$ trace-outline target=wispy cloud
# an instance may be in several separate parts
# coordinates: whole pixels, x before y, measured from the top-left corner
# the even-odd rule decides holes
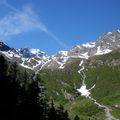
[[[14,11],[18,11],[18,10],[7,2],[7,0],[0,0],[0,4],[3,5],[8,8]]]
[[[31,7],[27,6],[25,7],[24,7],[22,11],[14,12],[11,13],[4,17],[0,20],[0,36],[8,36],[20,34],[24,32],[26,32],[36,29],[38,29],[45,32],[46,30],[47,32],[47,29],[45,25],[41,22],[40,21],[38,18],[38,17],[34,12]]]
[[[38,29],[40,31],[44,32],[53,38],[58,44],[64,48],[67,48],[67,46],[61,41],[51,32],[47,29],[46,25],[40,20],[39,16],[35,13],[30,5],[24,6],[22,10],[19,10],[14,7],[7,2],[7,0],[1,0],[0,3],[1,4],[10,9],[12,12],[7,15],[1,19],[0,20],[0,37],[2,38],[11,36],[20,34],[26,32],[27,32]]]
[[[50,31],[46,31],[46,33],[52,37],[57,43],[65,49],[69,48],[68,47],[65,43],[58,39],[56,35],[55,35],[51,32]]]

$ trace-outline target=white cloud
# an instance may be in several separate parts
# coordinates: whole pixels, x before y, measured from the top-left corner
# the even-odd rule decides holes
[[[59,45],[66,49],[69,47],[63,42],[57,38],[54,34],[49,31],[46,31],[46,33],[52,37]]]
[[[11,36],[20,34],[26,32],[27,32],[38,29],[39,30],[46,33],[47,34],[53,38],[56,42],[57,43],[64,48],[67,48],[67,46],[52,33],[49,31],[45,25],[46,24],[43,24],[39,18],[39,16],[35,13],[30,5],[24,6],[22,10],[19,10],[17,9],[7,2],[7,0],[0,0],[0,4],[1,4],[10,9],[13,12],[11,12],[7,15],[1,19],[0,20],[0,39],[7,38]]]
[[[18,11],[18,10],[8,3],[7,0],[0,0],[0,4],[3,5],[8,8],[14,11]]]
[[[25,8],[21,11],[15,12],[13,12],[4,17],[0,20],[0,36],[7,36],[16,35],[21,33],[30,31],[36,29],[38,29],[45,32],[46,30],[47,32],[47,29],[45,25],[41,22],[40,21],[38,17],[32,9],[31,7],[27,6],[28,7],[23,7]]]

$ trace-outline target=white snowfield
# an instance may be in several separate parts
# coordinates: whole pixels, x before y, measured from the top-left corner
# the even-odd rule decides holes
[[[87,90],[86,85],[82,85],[79,90],[78,88],[77,91],[81,93],[81,96],[89,97],[90,93],[91,94],[89,90]]]

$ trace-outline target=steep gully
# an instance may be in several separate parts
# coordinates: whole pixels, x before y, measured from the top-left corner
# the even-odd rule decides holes
[[[33,77],[33,80],[35,80],[38,74],[47,63],[51,61],[50,60],[46,62],[39,68],[41,69],[35,70],[34,71],[35,73]]]
[[[76,90],[80,93],[81,93],[81,96],[83,96],[91,100],[99,107],[104,109],[105,113],[105,118],[106,116],[105,120],[120,120],[116,118],[110,113],[111,110],[106,106],[99,103],[93,98],[89,95],[91,94],[90,91],[91,90],[95,88],[95,85],[94,85],[89,89],[87,89],[87,87],[85,83],[86,76],[84,72],[85,67],[84,64],[84,60],[82,60],[79,65],[80,66],[80,70],[77,72],[81,75],[82,79],[82,84],[80,88]]]

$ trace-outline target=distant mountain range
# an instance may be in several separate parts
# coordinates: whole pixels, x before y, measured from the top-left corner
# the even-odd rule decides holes
[[[31,69],[35,70],[42,69],[63,69],[65,65],[69,60],[71,58],[78,58],[87,59],[92,56],[98,55],[102,55],[110,52],[115,49],[120,48],[120,30],[114,30],[116,31],[108,32],[104,33],[102,36],[98,37],[98,39],[94,42],[92,42],[80,45],[77,45],[67,51],[60,51],[56,54],[51,56],[48,55],[44,52],[38,49],[30,49],[26,48],[16,49],[10,47],[2,42],[0,42],[0,53],[5,55],[8,58],[13,61],[17,61],[21,66]]]

